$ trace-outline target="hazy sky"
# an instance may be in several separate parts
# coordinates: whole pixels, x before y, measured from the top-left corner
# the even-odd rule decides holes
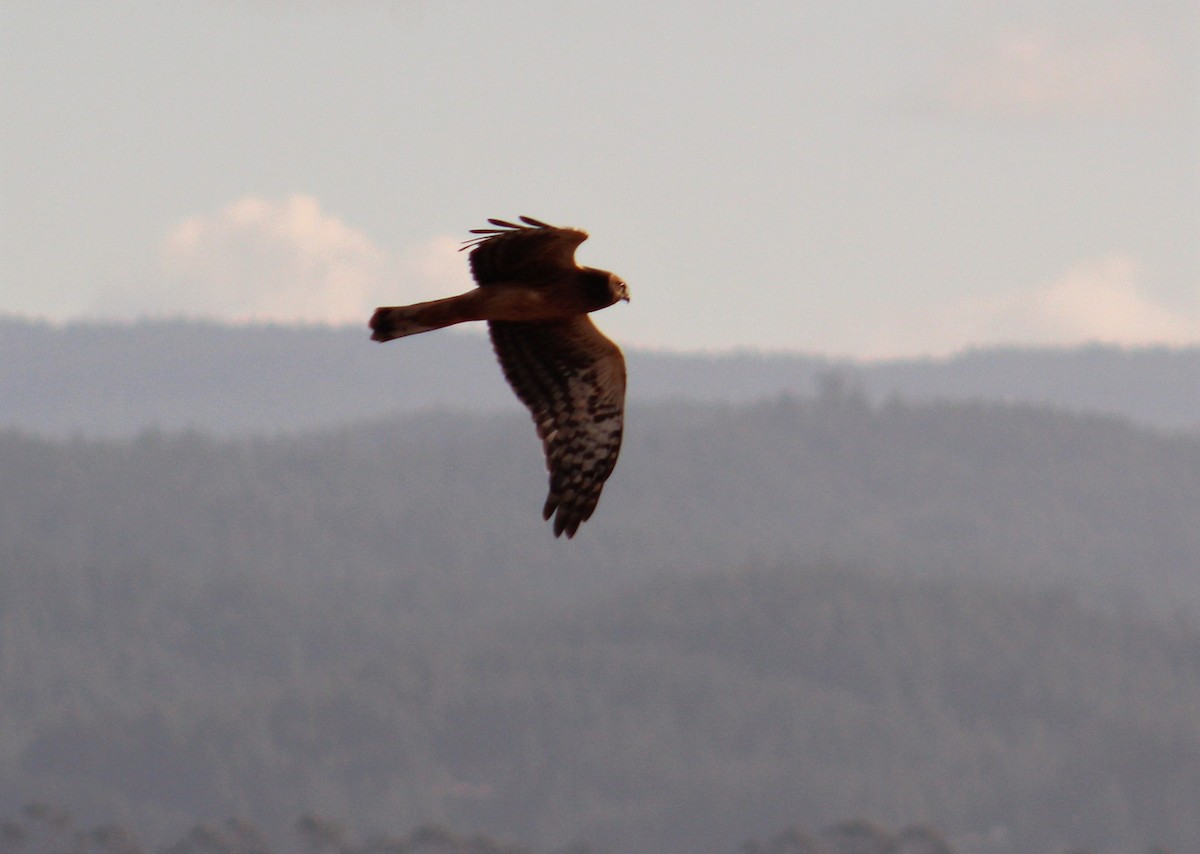
[[[375,304],[416,301],[469,286],[457,242],[488,217],[525,214],[591,231],[579,260],[620,273],[630,282],[634,302],[605,311],[597,323],[622,343],[674,349],[789,349],[868,357],[945,352],[988,343],[1200,342],[1200,1],[826,0],[819,2],[371,2],[252,2],[229,0],[70,2],[9,0],[0,6],[0,312],[58,319],[179,315],[363,323]]]

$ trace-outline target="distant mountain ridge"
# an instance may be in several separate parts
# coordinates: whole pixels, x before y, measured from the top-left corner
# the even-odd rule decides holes
[[[130,439],[62,439],[0,429],[0,775],[0,813],[32,800],[59,804],[89,823],[111,817],[169,839],[201,817],[237,815],[274,834],[308,809],[344,818],[370,835],[431,821],[551,848],[586,840],[598,854],[729,854],[748,837],[860,815],[894,826],[928,820],[964,854],[1065,854],[1067,840],[1099,851],[1198,850],[1200,783],[1200,526],[1200,435],[1165,435],[1111,418],[1010,403],[877,403],[831,379],[815,394],[742,405],[646,402],[632,408],[621,461],[595,516],[572,542],[555,539],[537,513],[547,484],[536,437],[524,414],[427,413],[287,436],[218,438],[201,432],[145,431]],[[772,838],[769,854],[810,839],[799,831]]]
[[[194,429],[228,435],[304,430],[435,409],[519,409],[493,360],[486,337],[472,332],[447,332],[381,348],[368,341],[364,328],[233,326],[194,321],[144,321],[136,323],[79,323],[62,326],[16,318],[0,318],[0,426],[51,435],[123,436],[149,428]],[[970,351],[951,358],[860,363],[802,354],[683,354],[628,349],[631,399],[742,403],[784,395],[809,395],[830,378],[856,385],[871,399],[967,399],[1020,401],[1119,415],[1147,425],[1175,429],[1200,428],[1200,347],[1126,349],[1095,345],[1068,349],[995,349]]]

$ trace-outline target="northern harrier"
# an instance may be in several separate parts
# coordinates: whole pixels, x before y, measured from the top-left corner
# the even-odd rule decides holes
[[[462,249],[470,249],[470,268],[478,287],[461,295],[402,307],[381,307],[371,317],[372,339],[381,342],[469,321],[487,320],[493,346],[507,380],[531,413],[543,444],[549,476],[549,490],[542,517],[553,520],[555,537],[565,532],[569,539],[593,513],[605,482],[616,464],[622,437],[626,368],[620,349],[596,329],[587,314],[630,298],[626,283],[613,273],[577,265],[573,252],[589,236],[582,230],[555,227],[522,215],[520,224],[490,218],[493,228],[473,229]]]

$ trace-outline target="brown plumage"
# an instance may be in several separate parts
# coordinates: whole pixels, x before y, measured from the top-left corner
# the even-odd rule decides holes
[[[530,411],[543,443],[550,484],[542,516],[553,521],[554,534],[572,536],[594,511],[604,484],[615,466],[622,438],[626,364],[619,348],[598,331],[586,314],[629,298],[627,284],[613,273],[577,265],[573,252],[589,236],[582,230],[555,227],[522,215],[520,224],[490,218],[491,229],[474,229],[462,249],[470,249],[470,269],[479,287],[457,296],[407,306],[378,308],[370,320],[373,341],[386,341],[467,321],[487,320],[493,346],[507,380]]]

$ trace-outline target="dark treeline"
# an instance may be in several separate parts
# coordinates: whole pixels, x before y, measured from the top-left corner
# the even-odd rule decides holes
[[[501,842],[483,834],[459,834],[438,825],[424,825],[403,836],[379,835],[359,840],[340,823],[312,814],[304,815],[292,825],[286,838],[276,845],[254,823],[241,819],[231,819],[218,823],[195,824],[173,843],[157,846],[143,842],[135,831],[124,825],[104,824],[88,829],[79,827],[67,811],[42,803],[26,805],[18,818],[0,822],[0,854],[539,854],[531,848]],[[545,854],[591,854],[587,846],[579,845]]]
[[[200,322],[78,323],[62,326],[0,317],[0,425],[54,435],[129,436],[147,428],[195,428],[226,435],[303,430],[442,407],[479,410],[516,407],[483,334],[450,332],[434,336],[419,336],[385,348],[368,341],[364,322],[361,328],[263,326],[232,327]],[[889,398],[1023,401],[1122,415],[1146,424],[1189,429],[1200,427],[1200,348],[1121,348],[1089,346],[1066,349],[993,349],[968,352],[954,357],[861,363],[795,354],[677,354],[630,350],[630,397],[635,401],[683,400],[742,404],[782,394],[810,394],[827,372],[852,373],[873,401]]]
[[[504,843],[482,834],[460,834],[438,825],[425,825],[404,836],[376,836],[360,841],[341,824],[309,813],[295,822],[285,848],[276,848],[256,825],[240,819],[194,825],[178,841],[164,847],[146,847],[127,826],[108,824],[89,829],[77,828],[68,812],[37,802],[24,808],[19,819],[0,822],[0,854],[505,854],[539,854],[532,848]],[[749,840],[729,854],[963,854],[938,831],[927,825],[912,825],[893,833],[872,822],[852,819],[832,825],[814,834],[802,828],[788,828],[763,841]],[[593,849],[583,842],[545,854],[592,854]],[[984,840],[970,839],[966,844],[974,851],[992,845]],[[1147,854],[1173,854],[1168,849],[1155,845]],[[1092,854],[1081,848],[1063,854]]]
[[[201,816],[242,816],[280,848],[298,814],[336,815],[366,840],[429,824],[469,829],[551,851],[582,843],[603,854],[725,854],[788,827],[824,828],[846,816],[867,815],[892,828],[928,823],[962,854],[1059,854],[1071,847],[1119,854],[1200,849],[1200,639],[1194,618],[1200,560],[1200,439],[1154,435],[1111,420],[1005,405],[872,405],[830,386],[822,397],[741,407],[645,407],[632,414],[627,449],[597,515],[571,544],[554,540],[537,514],[545,485],[537,442],[526,419],[431,416],[270,440],[150,433],[125,441],[51,440],[0,434],[0,805],[11,815],[30,799],[63,805],[90,825],[116,820],[157,841],[176,839]]]
[[[993,348],[968,351],[948,359],[902,359],[861,366],[858,373],[867,391],[880,398],[893,394],[908,399],[992,399],[1056,405],[1073,409],[1123,415],[1144,423],[1196,429],[1200,422],[1200,347],[1181,348],[1153,347],[1131,349],[1102,345],[1089,345],[1071,348]]]

